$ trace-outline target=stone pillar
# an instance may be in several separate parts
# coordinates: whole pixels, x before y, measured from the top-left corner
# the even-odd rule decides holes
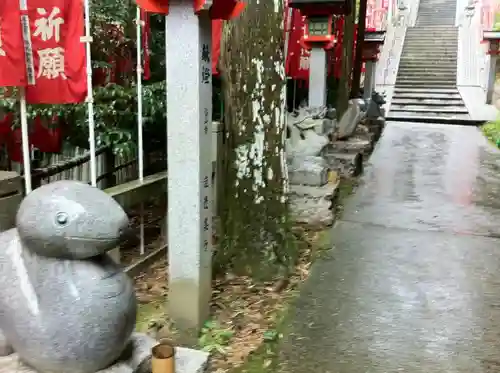
[[[498,56],[494,54],[492,54],[491,56],[490,54],[490,59],[488,73],[488,79],[486,97],[486,103],[489,104],[493,104],[493,98],[496,76],[496,67]]]
[[[365,62],[365,71],[364,88],[364,92],[363,96],[364,100],[371,99],[372,94],[375,87],[376,67],[376,60],[369,60]]]
[[[326,51],[322,48],[313,47],[309,59],[310,63],[309,70],[309,90],[308,103],[309,107],[314,108],[322,107],[326,106],[326,96],[327,92],[326,85],[327,72],[326,59]]]
[[[23,187],[21,178],[18,173],[9,171],[0,171],[0,232],[8,230],[15,226],[15,220],[18,208],[23,196]]]
[[[212,105],[211,44],[211,22],[207,10],[203,10],[197,15],[193,14],[193,1],[181,0],[170,0],[166,26],[167,105],[168,189],[168,242],[169,282],[168,311],[177,328],[186,336],[196,334],[209,315],[209,303],[211,295],[212,217],[212,187],[211,183],[212,165],[211,145],[212,141]]]

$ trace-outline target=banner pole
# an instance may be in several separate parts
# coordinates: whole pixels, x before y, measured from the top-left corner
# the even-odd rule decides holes
[[[27,116],[27,108],[25,87],[20,87],[20,93],[19,97],[20,103],[20,115],[21,129],[22,151],[25,186],[25,193],[27,194],[32,191],[31,168],[31,156],[29,144],[29,132]],[[27,0],[20,0],[19,3],[21,14],[21,19],[20,19],[24,44],[26,71],[28,85],[35,85],[34,66],[32,52],[31,36],[29,20],[27,13],[28,7]]]
[[[24,173],[25,189],[25,193],[28,194],[32,191],[31,174],[31,156],[29,146],[29,135],[27,115],[27,108],[25,91],[25,87],[20,87],[20,115],[21,129],[22,147],[23,165]]]
[[[89,0],[84,0],[85,16],[85,37],[81,39],[86,45],[86,59],[87,81],[87,97],[88,117],[89,135],[90,157],[90,163],[91,185],[95,187],[97,186],[97,176],[96,151],[95,126],[94,115],[93,89],[92,82],[91,46],[92,40],[90,30],[90,11]]]
[[[141,9],[137,6],[136,19],[137,66],[136,68],[137,74],[137,106],[138,114],[137,112],[138,148],[138,177],[140,182],[142,183],[144,178],[143,139],[143,104],[142,81],[142,75],[143,71],[142,62],[142,51],[141,40],[142,36],[141,32],[142,28]],[[144,239],[144,204],[141,202],[140,209],[140,253],[142,256],[145,252]]]

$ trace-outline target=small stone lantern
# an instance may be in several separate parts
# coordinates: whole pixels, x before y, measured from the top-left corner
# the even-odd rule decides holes
[[[367,100],[371,98],[375,85],[376,69],[376,65],[379,58],[380,51],[380,47],[384,44],[386,31],[367,31],[365,35],[363,47],[363,54],[362,59],[365,64],[364,94],[363,98]]]
[[[324,108],[326,105],[327,89],[326,84],[327,72],[326,51],[335,45],[335,37],[333,29],[333,19],[334,15],[344,15],[349,14],[352,10],[352,0],[289,0],[289,7],[299,9],[302,15],[306,16],[306,22],[305,33],[300,42],[303,48],[311,51],[310,55],[309,82],[309,90],[308,103],[310,108]]]

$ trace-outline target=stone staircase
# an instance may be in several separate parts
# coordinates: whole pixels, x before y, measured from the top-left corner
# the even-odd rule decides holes
[[[389,120],[410,121],[421,121],[437,123],[457,123],[466,122],[470,119],[468,112],[456,86],[458,39],[458,29],[454,26],[455,18],[456,0],[420,0],[419,9],[416,26],[407,30],[394,91],[388,116]]]

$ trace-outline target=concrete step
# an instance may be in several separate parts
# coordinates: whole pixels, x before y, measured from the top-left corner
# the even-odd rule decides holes
[[[417,20],[416,25],[418,27],[423,27],[440,23],[447,25],[451,25],[450,26],[455,24],[455,20],[453,19],[448,19],[444,20],[434,21],[421,20]]]
[[[396,81],[396,83],[400,83],[403,82],[407,83],[428,84],[436,83],[441,84],[445,84],[449,83],[456,84],[456,79],[447,79],[439,77],[423,78],[411,76],[400,75],[398,74]]]
[[[440,43],[423,42],[419,39],[410,40],[406,39],[403,49],[409,48],[412,49],[425,49],[432,50],[441,49],[447,51],[456,51],[458,44],[458,39],[452,42],[448,41]]]
[[[403,48],[403,51],[408,51],[406,50],[415,51],[440,52],[445,53],[457,53],[458,43],[449,43],[441,45],[415,45],[411,42],[406,41]]]
[[[420,77],[401,75],[398,74],[396,81],[396,84],[403,83],[411,83],[423,85],[428,84],[456,84],[456,80],[455,78],[449,79],[447,79],[439,77],[430,78]]]
[[[423,67],[415,65],[410,66],[408,65],[406,66],[401,66],[398,70],[398,74],[409,74],[413,75],[417,74],[437,76],[442,75],[456,75],[457,71],[456,72],[456,67],[453,66],[449,69],[441,69],[437,66],[433,66]]]
[[[438,89],[451,89],[457,86],[455,82],[451,83],[432,83],[428,82],[420,83],[416,83],[402,82],[396,81],[396,85],[395,86],[399,88],[417,88]]]
[[[432,61],[428,60],[425,62],[419,61],[413,62],[416,60],[414,59],[409,59],[406,61],[401,61],[399,65],[401,67],[400,68],[404,66],[411,69],[420,68],[425,70],[430,69],[442,71],[450,71],[450,70],[454,71],[458,70],[456,64],[445,64],[435,63]]]
[[[463,106],[438,106],[432,105],[434,106],[418,105],[401,105],[395,104],[391,102],[390,111],[400,111],[417,112],[430,113],[428,112],[449,113],[464,114],[468,114],[468,110]]]
[[[430,55],[438,57],[441,59],[457,59],[457,55],[458,55],[457,51],[451,52],[446,53],[445,51],[437,51],[427,50],[423,48],[419,50],[414,49],[412,50],[403,49],[402,53],[402,57],[410,57],[417,58],[420,56],[426,56]]]
[[[430,58],[442,60],[445,59],[445,60],[452,59],[457,59],[457,51],[448,53],[438,51],[434,52],[425,50],[415,51],[413,51],[403,50],[402,56],[408,58]]]
[[[428,42],[430,43],[417,43],[416,39],[412,41],[406,40],[403,49],[417,49],[421,50],[422,49],[434,51],[434,50],[453,51],[457,51],[458,42],[452,42],[434,43]]]
[[[428,117],[453,118],[457,119],[459,118],[464,119],[469,118],[468,113],[445,113],[437,111],[431,112],[412,111],[410,110],[404,111],[406,110],[395,110],[391,107],[389,114],[389,118],[394,115],[406,116],[411,117]]]
[[[462,97],[458,94],[440,93],[418,92],[395,92],[392,100],[398,100],[401,102],[413,101],[420,102],[451,102],[455,103],[458,102],[462,102]]]
[[[453,12],[453,14],[448,10],[435,10],[433,11],[419,10],[418,15],[418,17],[432,17],[455,18],[455,12]]]
[[[458,90],[455,88],[423,88],[415,87],[417,88],[399,87],[395,87],[394,91],[395,95],[397,93],[410,93],[417,94],[421,93],[430,94],[448,94],[452,95],[459,94]]]
[[[423,48],[414,47],[409,45],[408,48],[404,48],[402,52],[404,56],[405,55],[416,55],[414,56],[423,55],[434,55],[442,57],[457,57],[457,51],[458,47],[453,49],[449,48],[450,49],[436,48],[427,48],[423,47]]]
[[[440,23],[452,25],[456,22],[453,20],[442,20],[444,21],[429,22],[429,23],[422,21],[417,21],[416,25],[419,26],[426,26],[431,24]]]
[[[438,51],[434,52],[432,51],[428,51],[424,49],[420,49],[419,51],[413,50],[403,50],[402,53],[402,58],[406,57],[407,58],[417,58],[421,56],[422,56],[422,60],[425,56],[425,58],[430,55],[440,59],[457,59],[457,55],[458,55],[457,51],[456,51],[452,53],[446,53],[442,51]]]
[[[419,56],[411,56],[403,55],[400,60],[400,64],[404,65],[405,63],[412,62],[420,64],[434,65],[447,64],[451,64],[456,67],[457,61],[457,57],[442,58],[438,58],[430,60],[429,58],[423,58]]]
[[[458,45],[458,41],[449,42],[440,44],[422,43],[417,43],[413,41],[406,40],[402,50],[426,50],[434,52],[434,51],[453,52],[457,53]]]
[[[431,41],[440,42],[445,41],[450,39],[453,40],[458,37],[457,31],[445,31],[429,30],[427,31],[423,29],[413,29],[414,31],[409,30],[413,30],[409,28],[405,36],[407,38],[418,38],[421,40],[429,39]],[[436,36],[441,36],[443,39],[435,39]]]
[[[456,82],[457,78],[456,74],[443,74],[421,73],[413,73],[409,72],[399,71],[397,77],[400,78],[412,80],[418,80],[433,81],[437,79],[439,79],[445,81],[451,81]]]
[[[409,27],[407,31],[411,32],[418,31],[431,31],[436,32],[434,31],[447,32],[457,32],[458,28],[453,25],[447,25],[437,24],[436,22],[436,24],[423,27]]]
[[[457,45],[458,41],[458,37],[455,36],[443,38],[438,41],[434,40],[437,36],[432,36],[428,39],[427,37],[418,35],[418,36],[407,35],[405,38],[405,46],[410,45],[410,46],[421,47],[444,46],[452,46]]]
[[[431,14],[433,15],[427,14],[418,14],[417,19],[417,24],[419,20],[428,22],[432,25],[437,25],[438,23],[436,22],[449,21],[454,21],[455,19],[455,14],[451,15],[443,13],[439,14]],[[440,24],[438,25],[447,25],[444,23]],[[451,23],[450,26],[452,25]]]
[[[413,73],[431,74],[435,75],[444,74],[456,74],[456,67],[452,66],[448,68],[441,68],[438,66],[423,67],[423,66],[414,65],[414,66],[399,67],[399,68],[398,72]]]
[[[454,25],[455,20],[455,16],[447,16],[443,14],[443,15],[436,17],[437,18],[431,17],[421,16],[419,15],[417,19],[417,26],[431,25],[435,25],[439,23],[437,22],[443,22],[438,24],[449,25]]]
[[[413,43],[417,43],[429,45],[440,45],[448,43],[451,41],[455,41],[458,40],[458,33],[456,32],[451,33],[441,32],[435,32],[409,33],[407,32],[405,36],[405,40]],[[439,39],[435,38],[437,36],[441,36]]]
[[[425,70],[442,71],[440,70],[457,71],[457,64],[455,63],[444,64],[436,63],[432,63],[432,61],[428,61],[425,63],[418,61],[415,62],[411,60],[406,61],[401,61],[398,68],[402,69],[404,68],[413,69],[420,68]]]
[[[458,32],[458,28],[452,25],[441,25],[437,24],[435,25],[430,25],[423,27],[410,27],[407,29],[407,33],[416,33],[420,32],[425,33],[434,32],[439,32],[445,34],[453,34]]]
[[[430,89],[428,90],[437,89],[452,89],[457,85],[454,83],[448,84],[444,84],[430,83],[426,82],[425,84],[419,84],[403,82],[396,82],[396,83],[395,87],[402,88],[409,88]]]
[[[417,50],[421,50],[436,51],[436,50],[446,52],[455,52],[456,54],[457,50],[458,44],[444,43],[437,44],[425,43],[419,44],[406,40],[406,41],[403,47],[403,50],[413,49]]]
[[[390,111],[386,119],[388,121],[415,122],[433,123],[444,124],[468,125],[477,126],[485,122],[472,121],[469,115],[453,115],[453,116],[444,114],[440,115],[439,114],[433,115],[422,115],[421,113],[401,112],[396,112],[392,113]]]
[[[429,32],[420,31],[418,32],[408,32],[405,36],[405,40],[410,40],[413,42],[420,41],[423,43],[428,43],[426,42],[433,43],[431,42],[439,43],[446,42],[450,40],[458,40],[458,36],[456,31],[452,33],[444,32],[433,32],[429,31]],[[438,35],[441,38],[437,39]]]
[[[413,98],[403,98],[399,95],[395,95],[391,101],[391,105],[399,105],[397,106],[406,105],[416,105],[439,106],[463,106],[463,102],[461,98],[454,99],[440,98],[442,99],[423,98],[425,97]]]
[[[437,25],[442,26],[452,26],[453,24],[438,23],[438,22],[442,22],[446,20],[450,20],[454,21],[455,19],[455,14],[452,15],[443,13],[427,14],[421,14],[419,13],[417,17],[417,22],[420,20],[429,22],[431,26]]]
[[[458,41],[458,36],[452,36],[437,40],[421,36],[422,35],[409,35],[407,34],[405,38],[405,42],[412,46],[426,47],[435,46],[447,46],[456,44]]]

